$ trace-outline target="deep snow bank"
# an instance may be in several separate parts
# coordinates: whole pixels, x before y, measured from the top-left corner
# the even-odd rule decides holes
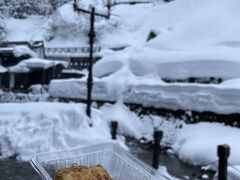
[[[85,114],[85,106],[81,104],[72,104],[50,103],[27,103],[23,104],[1,104],[0,113],[0,140],[2,156],[5,157],[17,154],[22,159],[27,159],[31,156],[39,152],[50,151],[54,151],[101,142],[111,141],[110,132],[108,125],[105,121],[102,121],[101,112],[93,109],[93,126],[91,129],[88,124],[90,120]]]
[[[173,147],[175,151],[182,160],[189,162],[192,164],[201,165],[207,165],[212,163],[218,160],[217,153],[217,146],[221,144],[226,144],[230,145],[231,149],[231,154],[229,160],[231,164],[240,164],[240,158],[238,155],[240,148],[239,144],[237,142],[240,136],[240,131],[238,128],[228,127],[221,124],[215,123],[199,123],[197,124],[183,126],[183,128],[179,134],[175,143]]]
[[[224,144],[230,145],[231,151],[228,163],[229,163],[228,172],[228,179],[231,180],[239,179],[240,175],[240,168],[239,170],[240,159],[239,155],[240,147],[238,141],[240,137],[240,130],[237,128],[228,127],[221,124],[215,123],[197,123],[199,124],[187,125],[183,126],[183,128],[180,132],[173,146],[175,152],[179,158],[191,164],[203,166],[207,169],[211,169],[217,171],[218,165],[217,146]]]
[[[118,82],[118,79],[114,79],[113,76],[111,81],[103,79],[97,79],[94,82],[92,96],[94,100],[116,101],[122,97],[124,102],[140,104],[146,107],[166,108],[176,110],[180,109],[185,110],[189,110],[201,112],[206,111],[214,112],[220,114],[240,113],[240,97],[239,93],[240,89],[239,83],[239,79],[230,80],[218,85],[187,84],[170,84],[154,81],[152,79],[146,82],[135,79],[132,80],[128,79],[128,82],[132,82],[132,84],[126,83],[125,79],[130,76],[126,76]],[[86,80],[82,79],[72,79],[70,80],[57,80],[51,81],[49,92],[50,96],[54,97],[86,99],[87,95],[87,91]],[[126,84],[121,83],[125,82]]]
[[[111,121],[118,121],[119,125],[118,130],[118,137],[117,142],[125,148],[123,136],[133,137],[137,139],[145,138],[148,141],[153,140],[153,133],[154,129],[160,129],[164,131],[164,136],[162,141],[162,145],[167,146],[171,146],[174,142],[179,131],[175,129],[184,123],[173,120],[167,121],[163,118],[154,116],[150,117],[147,116],[139,117],[127,107],[126,107],[121,100],[114,104],[106,104],[98,110],[92,108],[92,122],[85,113],[85,105],[81,104],[49,103],[32,103],[16,104],[12,103],[6,104],[0,104],[0,142],[2,157],[8,157],[16,154],[20,159],[27,160],[36,153],[50,151],[57,151],[74,147],[94,144],[104,142],[112,142],[109,127]],[[93,127],[88,126],[91,121],[93,125]]]
[[[234,46],[239,46],[239,34],[240,26],[236,23],[238,18],[240,14],[238,10],[237,10],[240,5],[240,2],[237,0],[220,0],[222,1],[214,0],[204,0],[200,1],[188,0],[178,0],[180,1],[175,1],[164,7],[160,7],[164,10],[159,13],[167,20],[173,17],[173,22],[168,23],[165,31],[160,34],[157,38],[150,42],[150,47],[161,48],[171,48],[190,49],[198,47],[202,47],[219,45]]]
[[[20,159],[27,160],[36,153],[50,151],[57,151],[74,147],[95,144],[103,142],[112,142],[109,127],[111,121],[115,120],[119,122],[117,142],[125,148],[124,140],[123,136],[129,136],[138,139],[143,137],[148,140],[152,140],[153,127],[149,121],[142,123],[139,117],[128,109],[121,101],[120,101],[113,105],[105,104],[100,110],[92,109],[92,120],[89,119],[85,112],[86,106],[82,104],[49,103],[32,103],[16,104],[12,103],[6,104],[0,104],[0,142],[2,157],[8,157],[16,154]],[[157,122],[164,121],[160,117]],[[93,126],[88,126],[91,121]]]

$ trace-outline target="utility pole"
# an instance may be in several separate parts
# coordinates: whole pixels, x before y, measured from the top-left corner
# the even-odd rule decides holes
[[[89,35],[90,50],[89,63],[88,69],[89,73],[88,74],[87,85],[88,89],[87,98],[87,106],[86,113],[91,119],[91,108],[92,98],[91,96],[92,92],[93,80],[92,73],[93,57],[93,47],[95,35],[94,26],[95,8],[92,8],[90,20],[90,30],[88,35]]]
[[[74,0],[73,7],[74,11],[81,12],[86,14],[90,14],[90,30],[88,36],[89,36],[90,52],[89,57],[89,61],[88,72],[89,70],[87,81],[87,104],[86,113],[90,119],[91,117],[91,112],[92,96],[93,78],[92,70],[93,62],[93,48],[95,35],[94,24],[95,19],[95,15],[100,17],[108,19],[109,17],[108,15],[95,12],[95,8],[93,7],[92,7],[91,11],[85,9],[79,8],[77,4],[77,0]],[[92,126],[92,124],[89,125]]]

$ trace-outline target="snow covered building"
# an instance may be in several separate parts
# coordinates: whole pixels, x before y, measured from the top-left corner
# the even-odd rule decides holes
[[[7,67],[12,66],[17,64],[24,59],[26,59],[32,57],[32,55],[26,51],[28,51],[30,50],[26,48],[28,47],[22,46],[20,48],[18,47],[4,47],[0,48],[0,65]],[[21,52],[20,54],[20,51],[25,51],[25,52]]]
[[[53,77],[53,75],[60,74],[62,70],[67,67],[67,63],[43,59],[39,58],[39,56],[31,49],[30,49],[28,45],[17,45],[13,46],[13,45],[7,46],[11,43],[7,43],[4,47],[0,48],[0,88],[4,89],[13,90],[27,90],[31,85],[36,84],[48,84]]]

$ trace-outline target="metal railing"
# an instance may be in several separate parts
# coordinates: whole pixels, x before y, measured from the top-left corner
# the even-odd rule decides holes
[[[75,55],[81,54],[79,55],[84,54],[88,54],[90,50],[90,48],[88,47],[46,47],[45,50],[46,56],[50,55],[54,55],[71,54],[77,54]],[[93,50],[93,52],[99,52],[101,51],[101,47],[94,47]]]

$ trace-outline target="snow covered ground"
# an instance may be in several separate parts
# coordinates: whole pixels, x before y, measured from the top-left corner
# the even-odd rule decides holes
[[[120,5],[113,8],[111,20],[96,18],[96,45],[106,48],[117,47],[128,47],[118,52],[107,50],[102,53],[103,58],[94,67],[94,76],[93,99],[116,101],[120,99],[124,101],[162,108],[202,111],[210,111],[221,114],[240,113],[240,107],[240,70],[240,62],[239,58],[240,50],[239,0],[176,0],[169,3],[157,3],[134,5]],[[3,158],[17,153],[19,158],[26,159],[37,152],[59,150],[92,143],[110,141],[110,132],[108,124],[110,120],[118,120],[120,124],[119,134],[132,136],[138,139],[142,137],[151,140],[154,127],[164,131],[163,145],[172,146],[175,153],[183,160],[193,164],[204,166],[211,165],[209,168],[216,170],[216,164],[210,164],[216,161],[216,149],[218,144],[229,144],[231,148],[230,162],[234,167],[229,168],[230,176],[238,175],[240,160],[238,156],[239,149],[238,140],[240,136],[240,130],[215,123],[202,123],[187,125],[178,120],[166,121],[160,117],[153,116],[147,117],[139,117],[130,111],[119,101],[114,105],[105,104],[100,110],[93,109],[93,128],[88,127],[89,120],[85,114],[85,106],[80,104],[43,103],[12,104],[0,104],[0,141]],[[6,40],[45,40],[46,45],[50,47],[73,47],[86,46],[88,42],[87,34],[89,29],[88,15],[79,16],[72,8],[72,4],[66,4],[54,15],[49,17],[31,16],[24,20],[19,20],[11,18],[6,20]],[[81,79],[57,80],[50,82],[50,96],[57,97],[86,99],[86,77]],[[223,83],[216,85],[178,83],[168,84],[163,82],[161,78],[180,79],[188,78],[195,77],[199,78],[212,77],[223,78]],[[94,3],[98,9],[103,10],[102,4],[95,0],[83,2],[82,6],[88,8],[88,4]],[[147,42],[149,32],[154,32],[156,37]],[[119,137],[119,142],[123,144],[124,139]],[[6,71],[1,66],[0,71]]]
[[[239,14],[238,8],[239,4],[239,0],[222,0],[220,3],[216,0],[202,0],[200,3],[193,0],[179,0],[168,3],[161,2],[157,3],[130,5],[122,5],[114,6],[112,10],[112,15],[110,20],[106,20],[101,18],[97,19],[96,28],[98,34],[97,39],[99,44],[103,46],[108,46],[127,45],[135,47],[141,47],[146,46],[146,40],[150,31],[154,31],[157,35],[156,39],[149,43],[149,46],[159,49],[193,49],[197,47],[226,46],[235,47],[239,47],[239,31],[240,27],[237,22]],[[70,2],[59,9],[56,16],[52,17],[45,17],[31,16],[24,20],[19,20],[13,19],[6,20],[7,28],[7,40],[40,40],[44,38],[52,25],[56,25],[58,29],[53,39],[46,43],[52,46],[61,44],[63,46],[87,44],[86,33],[88,30],[88,15],[79,16],[73,9]],[[94,4],[98,10],[107,11],[106,7],[103,7],[103,3],[93,0],[88,1],[81,1],[80,7],[88,9],[90,4]],[[68,24],[70,28],[65,28]],[[16,24],[19,28],[15,28]]]
[[[217,170],[217,145],[224,144],[228,144],[231,148],[231,154],[228,162],[232,165],[229,169],[230,176],[235,176],[239,177],[238,168],[240,164],[238,140],[240,136],[240,129],[229,127],[216,123],[202,123],[187,125],[182,121],[174,119],[169,120],[156,116],[145,116],[139,117],[128,109],[120,100],[114,105],[106,104],[99,109],[93,109],[92,120],[93,126],[89,127],[90,120],[85,114],[85,105],[81,104],[47,103],[0,104],[0,134],[1,136],[0,141],[2,157],[7,157],[15,155],[20,159],[27,160],[33,155],[40,152],[55,151],[102,142],[112,142],[110,133],[109,124],[111,120],[119,121],[118,138],[117,142],[126,148],[122,135],[129,136],[139,139],[144,138],[151,141],[154,129],[158,129],[164,131],[164,136],[161,142],[162,146],[169,146],[173,148],[173,152],[177,154],[180,159],[189,163],[196,165],[203,166],[203,168]]]
[[[105,47],[118,46],[129,46],[120,52],[106,51],[102,53],[103,58],[94,65],[94,78],[93,98],[97,100],[105,100],[116,101],[122,96],[125,102],[129,102],[141,104],[145,106],[152,106],[160,108],[167,108],[200,111],[210,111],[222,114],[237,113],[240,111],[239,106],[240,99],[239,94],[239,81],[240,75],[239,70],[240,66],[239,55],[239,32],[240,26],[237,24],[239,13],[236,8],[240,5],[238,0],[222,0],[221,3],[215,0],[198,2],[191,0],[180,0],[169,3],[132,5],[121,5],[113,8],[113,15],[110,21],[101,20],[97,23],[104,24],[105,29],[99,29],[98,43]],[[54,97],[76,98],[83,99],[86,97],[86,77],[80,80],[76,80],[52,81],[50,87],[50,95]],[[214,77],[223,79],[223,84],[215,85],[183,84],[167,84],[160,80],[164,78],[171,79],[184,79],[189,77],[202,78]],[[158,36],[147,43],[146,39],[151,30]],[[221,17],[221,22],[217,19]],[[140,14],[136,12],[145,12]],[[111,24],[115,21],[115,25]],[[116,14],[120,16],[114,16]]]
[[[0,139],[2,156],[5,157],[16,154],[19,158],[27,160],[33,155],[39,152],[48,151],[53,151],[70,148],[71,147],[81,146],[89,144],[102,142],[111,141],[110,131],[106,122],[101,119],[101,112],[93,109],[93,117],[94,121],[92,129],[89,127],[90,119],[85,114],[85,106],[81,104],[72,104],[50,103],[26,103],[24,104],[1,104],[0,113],[1,124],[0,128],[1,140]]]

